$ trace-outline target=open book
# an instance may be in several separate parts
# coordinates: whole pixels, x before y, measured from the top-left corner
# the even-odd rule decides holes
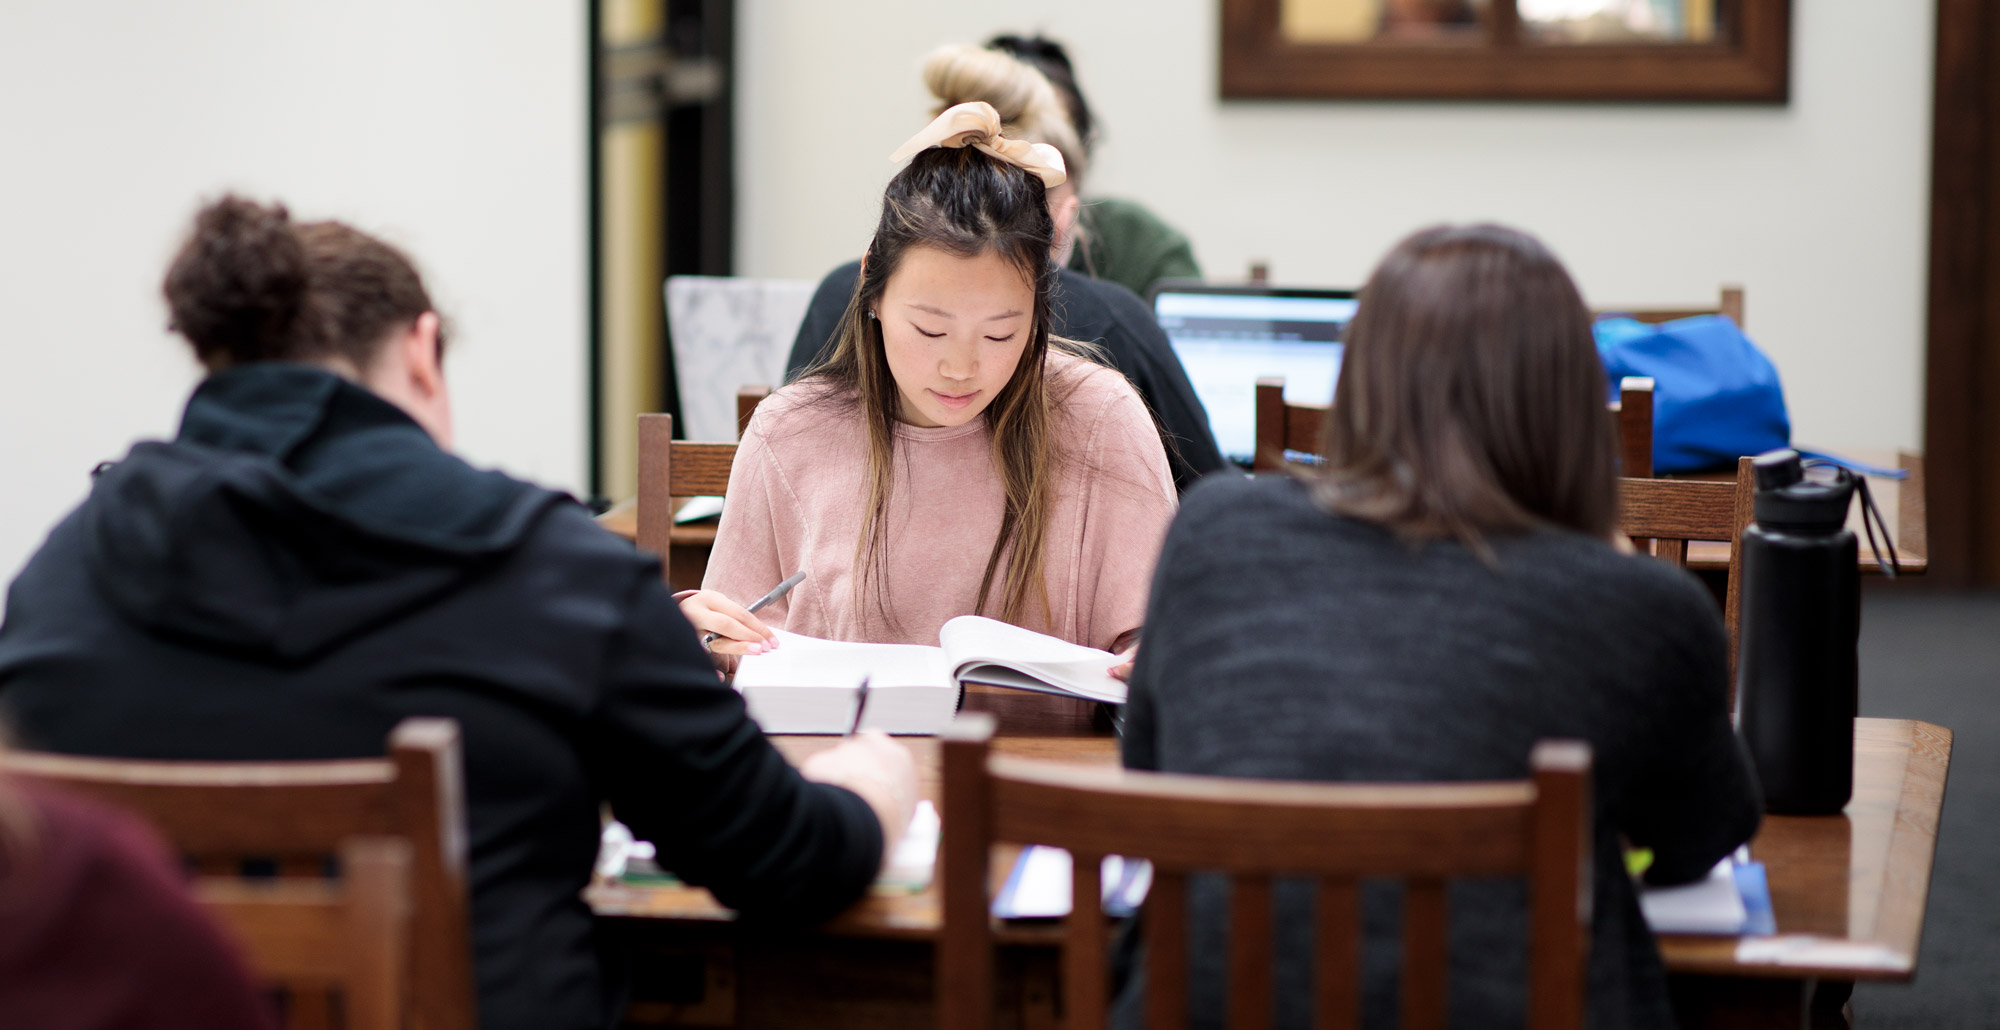
[[[780,645],[772,652],[740,658],[733,684],[744,696],[751,715],[766,733],[845,733],[853,722],[858,686],[865,675],[871,682],[862,726],[900,734],[932,734],[943,728],[957,712],[961,683],[974,682],[1113,703],[1126,701],[1126,685],[1108,673],[1121,660],[1116,655],[983,617],[961,615],[940,628],[940,646],[835,642],[779,631]]]

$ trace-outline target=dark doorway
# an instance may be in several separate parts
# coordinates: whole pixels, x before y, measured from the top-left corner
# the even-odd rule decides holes
[[[632,496],[636,489],[636,414],[658,411],[680,414],[662,293],[665,277],[680,274],[726,275],[732,273],[733,203],[733,0],[591,0],[592,102],[590,153],[591,296],[591,491],[612,502]]]
[[[2000,476],[1994,475],[1994,462],[2000,459],[2000,152],[1996,152],[1995,133],[2000,127],[2000,7],[1983,0],[1938,0],[1925,408],[1925,437],[1930,579],[1946,586],[2000,585]]]

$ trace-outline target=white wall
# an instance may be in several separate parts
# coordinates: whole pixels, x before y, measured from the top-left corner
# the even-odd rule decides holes
[[[229,189],[288,202],[297,217],[343,219],[407,248],[457,333],[448,365],[462,454],[571,491],[583,486],[586,442],[586,8],[541,0],[342,0],[180,0],[174,3],[81,3],[74,0],[6,0],[0,11],[0,318],[0,579],[10,579],[50,526],[87,491],[87,470],[143,437],[170,436],[198,371],[182,340],[166,333],[159,278],[199,202]]]
[[[1920,442],[1933,4],[1822,0],[1794,4],[1792,102],[1786,107],[1217,101],[1218,0],[876,0],[864,7],[811,0],[741,0],[739,272],[751,275],[816,277],[865,247],[893,149],[922,123],[930,102],[916,74],[921,55],[939,42],[977,42],[998,29],[1041,30],[1070,44],[1085,91],[1108,128],[1086,191],[1140,198],[1188,234],[1211,277],[1242,278],[1251,259],[1267,259],[1278,282],[1357,286],[1386,248],[1413,228],[1441,220],[1496,219],[1538,232],[1564,257],[1593,305],[1712,305],[1721,282],[1745,284],[1747,328],[1781,368],[1798,440],[1826,445],[1915,445]]]

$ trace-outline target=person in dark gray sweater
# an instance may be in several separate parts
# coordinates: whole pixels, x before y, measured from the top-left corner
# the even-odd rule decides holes
[[[1595,867],[1589,1010],[1592,1027],[1673,1027],[1663,969],[1623,861],[1620,838],[1653,851],[1651,882],[1694,880],[1753,833],[1762,811],[1757,786],[1726,713],[1726,637],[1714,603],[1689,575],[1615,547],[1611,425],[1603,413],[1604,384],[1582,303],[1561,264],[1530,236],[1486,226],[1427,230],[1391,252],[1362,296],[1324,439],[1325,467],[1291,478],[1212,477],[1188,494],[1162,551],[1125,715],[1123,754],[1127,766],[1184,773],[1298,780],[1438,781],[1524,778],[1535,741],[1560,737],[1588,741],[1595,755]],[[1519,1027],[1526,1017],[1524,888],[1518,882],[1453,885],[1452,1026]],[[1198,1026],[1219,1026],[1225,985],[1226,886],[1198,880],[1192,899],[1191,1006]],[[1279,1025],[1305,1027],[1311,1020],[1311,889],[1300,883],[1279,891]],[[1374,1026],[1395,1011],[1397,899],[1378,886],[1367,899],[1364,1012]],[[1143,1011],[1143,975],[1120,991],[1116,1023],[1136,1027]]]

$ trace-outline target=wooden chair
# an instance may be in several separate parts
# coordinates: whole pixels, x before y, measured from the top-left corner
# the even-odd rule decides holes
[[[1655,558],[1686,569],[1689,541],[1729,541],[1730,553],[1723,607],[1728,636],[1729,702],[1733,712],[1742,578],[1741,532],[1754,517],[1755,480],[1750,456],[1739,459],[1735,481],[1675,480],[1628,477],[1620,478],[1618,526],[1643,552],[1650,544]]]
[[[1283,467],[1285,452],[1314,453],[1318,447],[1327,406],[1289,403],[1283,399],[1284,380],[1277,376],[1257,379],[1255,399],[1256,448],[1253,457],[1253,471],[1274,471]],[[1621,471],[1627,476],[1652,477],[1653,409],[1653,380],[1630,376],[1621,381],[1620,400],[1610,407],[1618,430]]]
[[[1651,478],[1654,474],[1653,463],[1654,415],[1654,379],[1643,377],[1625,377],[1621,380],[1619,400],[1611,405],[1617,432],[1620,475],[1637,478]]]
[[[1594,314],[1598,317],[1615,316],[1626,317],[1649,324],[1654,324],[1702,315],[1721,314],[1729,317],[1741,328],[1744,324],[1745,302],[1743,287],[1726,285],[1720,288],[1718,304],[1713,308],[1622,309],[1616,308],[1601,309]]]
[[[705,569],[705,555],[700,562],[682,562],[677,570],[672,549],[673,514],[678,510],[680,499],[697,496],[725,496],[737,445],[732,442],[693,442],[673,440],[672,417],[666,414],[640,414],[638,435],[639,485],[636,503],[635,543],[661,557],[663,575],[682,586],[698,586],[701,579],[696,567]],[[758,404],[772,392],[769,386],[743,386],[736,396],[739,439]]]
[[[409,718],[390,733],[387,758],[299,762],[203,762],[106,759],[15,751],[0,757],[0,774],[93,798],[143,814],[206,876],[234,876],[246,860],[273,859],[286,876],[325,876],[326,865],[352,837],[389,836],[407,841],[411,852],[412,912],[409,1025],[421,1030],[473,1030],[476,1021],[467,912],[465,814],[458,727],[449,719]],[[315,1025],[314,1004],[294,1006],[295,1026]]]
[[[1281,377],[1261,377],[1256,381],[1255,408],[1256,444],[1252,460],[1253,472],[1275,471],[1285,466],[1285,452],[1316,453],[1328,407],[1324,405],[1293,404],[1284,400],[1285,380]]]
[[[993,1009],[993,944],[987,891],[991,845],[997,841],[1044,843],[1067,848],[1074,856],[1072,897],[1079,901],[1065,924],[1062,966],[1065,1020],[1069,1030],[1102,1027],[1106,1019],[1107,921],[1098,909],[1101,858],[1112,853],[1151,860],[1155,873],[1145,911],[1148,1016],[1153,1028],[1186,1026],[1186,877],[1197,870],[1231,876],[1229,1027],[1269,1026],[1272,1017],[1273,877],[1312,877],[1318,880],[1315,1004],[1320,1026],[1352,1026],[1359,1015],[1360,906],[1358,880],[1390,876],[1406,880],[1402,1026],[1420,1030],[1445,1026],[1448,928],[1446,882],[1451,877],[1525,877],[1530,891],[1528,1026],[1544,1030],[1584,1026],[1591,863],[1590,751],[1583,743],[1546,741],[1536,746],[1528,782],[1433,784],[1283,783],[1148,773],[990,755],[991,719],[963,716],[943,732],[942,931],[938,954],[937,999],[940,1026],[960,1030],[990,1026]]]
[[[201,877],[192,885],[195,896],[236,938],[256,975],[266,983],[300,997],[319,991],[339,994],[344,1030],[398,1030],[406,1026],[411,904],[411,856],[408,842],[397,838],[352,838],[339,848],[341,879],[336,883],[319,878],[248,881],[239,878]]]

